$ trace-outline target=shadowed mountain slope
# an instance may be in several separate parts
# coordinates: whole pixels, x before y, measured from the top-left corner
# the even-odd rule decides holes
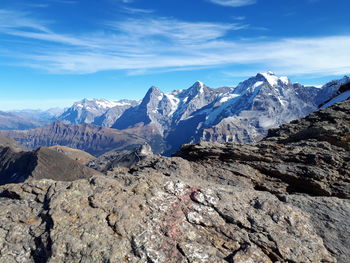
[[[10,147],[0,147],[0,184],[17,183],[23,182],[28,180],[51,179],[59,181],[71,181],[84,178],[88,178],[99,173],[58,152],[45,147],[29,152],[14,152]]]

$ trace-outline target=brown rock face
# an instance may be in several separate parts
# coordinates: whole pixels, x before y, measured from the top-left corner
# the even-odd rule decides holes
[[[215,174],[225,183],[230,183],[230,176],[224,176],[228,170],[243,178],[248,178],[257,190],[264,190],[276,193],[305,193],[316,196],[334,196],[342,198],[350,198],[350,157],[349,153],[350,145],[350,101],[332,106],[333,107],[316,112],[303,119],[287,124],[276,130],[270,130],[269,136],[259,143],[246,144],[228,143],[224,144],[206,143],[195,145],[185,145],[176,155],[197,163],[201,163],[206,166],[210,166],[213,171],[209,174],[202,173],[209,180]]]
[[[184,146],[177,156],[171,158],[150,156],[130,168],[115,168],[106,175],[68,182],[45,180],[29,181],[24,183],[0,186],[0,262],[86,262],[185,262],[224,262],[238,263],[257,262],[275,263],[324,262],[337,262],[348,263],[350,258],[350,236],[349,165],[349,149],[322,137],[291,139],[286,135],[267,139],[261,143],[247,144],[226,144],[204,143]],[[334,106],[326,112],[335,117],[324,122],[323,128],[328,123],[342,123],[343,127],[349,125],[336,119],[340,110],[347,112],[348,102]],[[334,126],[339,137],[346,136]]]
[[[91,169],[68,157],[63,154],[45,147],[29,152],[14,152],[10,147],[0,147],[0,185],[12,183],[20,183],[29,180],[52,179],[62,181],[71,181],[84,178],[89,178],[94,175],[99,174],[98,172]]]
[[[98,156],[113,149],[123,149],[130,145],[136,145],[144,143],[146,141],[138,136],[131,133],[114,129],[87,124],[75,125],[67,125],[58,121],[50,125],[32,130],[16,131],[1,131],[2,134],[9,137],[30,149],[35,149],[39,147],[60,145],[83,150],[93,155]]]

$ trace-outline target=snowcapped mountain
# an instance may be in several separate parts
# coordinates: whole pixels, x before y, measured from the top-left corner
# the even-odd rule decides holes
[[[317,109],[315,99],[319,91],[316,87],[305,87],[299,84],[292,84],[287,77],[278,77],[272,72],[260,73],[253,77],[241,83],[231,91],[219,95],[214,101],[190,115],[188,119],[182,120],[167,138],[172,150],[178,148],[182,143],[205,141],[228,142],[247,142],[256,141],[262,138],[266,134],[268,129],[275,127],[295,119],[303,117]]]
[[[241,83],[230,93],[224,96],[217,102],[213,106],[213,110],[208,111],[202,130],[198,132],[199,140],[220,141],[224,141],[228,142],[235,141],[241,142],[258,140],[265,136],[268,129],[280,126],[282,124],[298,118],[302,118],[318,108],[315,102],[316,97],[319,91],[316,87],[305,87],[299,84],[294,84],[286,77],[278,77],[270,71],[266,73],[260,73],[253,77]]]
[[[69,124],[79,124],[83,123],[94,124],[102,126],[108,126],[112,125],[121,114],[127,109],[138,104],[138,101],[128,100],[113,101],[102,99],[94,99],[90,100],[84,99],[75,103],[69,108],[64,111],[57,119]]]
[[[257,75],[241,83],[235,88],[211,89],[198,80],[190,89],[174,91],[166,94],[155,87],[150,88],[140,105],[131,108],[125,111],[112,127],[119,129],[124,129],[150,125],[154,125],[167,143],[171,152],[184,143],[203,141],[211,141],[228,142],[235,141],[242,142],[259,140],[266,134],[268,129],[273,128],[290,121],[304,116],[317,109],[316,97],[321,90],[315,87],[305,87],[299,84],[294,84],[286,77],[278,77],[273,72],[258,73]]]
[[[188,89],[184,90],[177,90],[170,93],[165,93],[161,91],[156,87],[151,87],[145,96],[140,105],[129,109],[125,111],[112,127],[119,129],[124,129],[142,125],[143,126],[153,124],[157,129],[159,134],[166,137],[177,124],[183,120],[188,118],[198,110],[206,106],[212,102],[223,92],[228,92],[231,88],[210,89],[201,82],[198,81]]]

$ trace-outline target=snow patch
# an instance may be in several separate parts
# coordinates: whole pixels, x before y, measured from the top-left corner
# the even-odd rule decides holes
[[[228,94],[226,95],[219,100],[220,103],[222,103],[226,102],[231,99],[237,97],[241,95],[238,94]]]
[[[165,94],[165,95],[169,101],[171,105],[171,110],[170,115],[174,113],[177,109],[180,101],[180,99],[176,97],[172,94]]]
[[[199,83],[200,90],[199,88],[199,93],[203,93],[204,91],[204,83],[200,81],[197,81],[198,85]]]
[[[261,118],[259,121],[259,125],[263,128],[265,129],[272,128],[276,127],[276,121],[272,118]]]
[[[117,106],[117,102],[106,100],[96,100],[93,102],[97,103],[95,104],[102,108],[111,108]]]
[[[288,77],[283,76],[285,77],[280,77],[279,79],[283,84],[288,85],[289,84],[289,80]]]
[[[90,110],[93,108],[98,108],[107,109],[112,108],[116,106],[121,106],[130,105],[130,104],[123,102],[119,102],[107,100],[102,99],[102,100],[95,99],[89,100],[85,99],[83,100],[78,102],[74,104],[75,107],[80,109],[84,108],[88,110]]]
[[[277,97],[281,105],[285,107],[288,103],[286,100],[282,100],[281,98]]]
[[[260,81],[256,82],[252,87],[253,92],[255,89],[256,88],[264,84],[264,82],[263,81]]]
[[[115,106],[129,106],[132,104],[128,102],[117,102],[116,101]]]
[[[83,108],[84,106],[83,105],[79,103],[79,104],[74,105],[78,108]]]
[[[322,89],[323,87],[323,85],[305,85],[305,87],[310,88],[315,87],[313,88]]]
[[[279,81],[281,81],[283,84],[288,85],[290,81],[289,81],[288,77],[284,76],[279,78],[271,71],[267,71],[269,72],[261,73],[260,73],[268,82],[271,86],[277,86]]]
[[[322,109],[332,106],[334,104],[344,101],[348,99],[350,99],[350,90],[346,91],[340,94],[321,107],[321,109]]]
[[[276,86],[278,83],[278,79],[279,79],[273,72],[269,71],[268,72],[262,73],[260,73],[268,82],[271,86]]]

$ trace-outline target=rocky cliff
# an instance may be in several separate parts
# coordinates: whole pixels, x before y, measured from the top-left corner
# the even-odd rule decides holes
[[[96,156],[100,155],[111,150],[121,150],[132,145],[137,145],[145,143],[144,139],[136,135],[132,132],[124,131],[118,131],[118,130],[105,127],[101,127],[89,124],[73,125],[68,125],[58,121],[56,121],[50,125],[43,127],[30,130],[20,131],[1,131],[2,134],[11,138],[30,149],[35,149],[42,146],[53,146],[57,145],[66,146],[86,151],[87,152]]]
[[[350,236],[349,127],[350,102],[347,101],[270,132],[269,137],[261,142],[249,144],[225,143],[203,143],[196,145],[186,145],[172,158],[151,155],[130,168],[117,167],[105,175],[69,182],[42,180],[4,186],[0,187],[0,262],[194,262],[231,262],[235,263],[258,262],[270,263],[275,262],[295,263],[300,262],[335,262],[348,263],[350,258]]]
[[[92,168],[98,171],[105,173],[112,170],[117,167],[126,167],[130,168],[135,164],[154,154],[153,153],[150,145],[146,144],[142,145],[139,145],[129,150],[117,151],[111,151],[104,154],[95,159],[91,160],[85,164]]]

